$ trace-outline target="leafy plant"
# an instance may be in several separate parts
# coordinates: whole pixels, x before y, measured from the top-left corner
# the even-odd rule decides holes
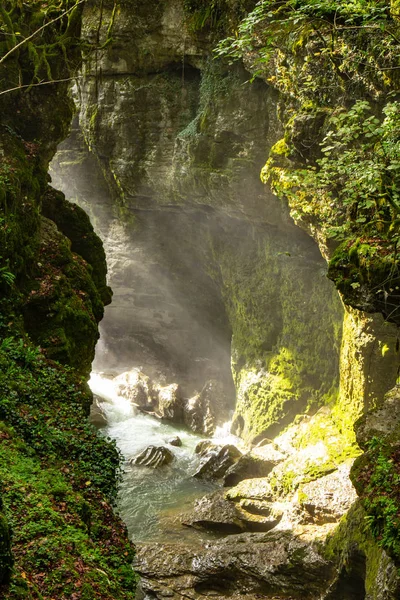
[[[396,560],[400,560],[400,456],[398,448],[387,440],[375,436],[368,442],[367,453],[357,460],[352,475],[353,481],[362,498],[362,502],[366,512],[365,522],[374,537],[383,548],[391,554]]]
[[[283,167],[279,166],[279,157],[272,151],[271,157],[262,171],[261,177],[264,182],[270,182],[273,190],[278,196],[288,197],[294,218],[301,219],[303,214],[309,215],[324,228],[328,236],[343,239],[361,230],[368,235],[388,236],[397,243],[400,234],[398,230],[400,203],[400,104],[396,102],[388,103],[383,109],[381,118],[376,117],[368,101],[357,101],[350,110],[338,109],[328,118],[325,126],[327,130],[320,145],[323,156],[308,168],[290,168],[290,163]]]
[[[0,283],[2,282],[6,284],[7,286],[11,287],[13,284],[15,280],[15,276],[6,266],[2,266],[1,268],[0,266]],[[1,261],[1,256],[0,259]]]
[[[87,420],[87,403],[90,398],[85,385],[78,379],[74,370],[45,359],[39,349],[30,344],[29,340],[10,335],[0,342],[0,477],[5,514],[13,530],[14,571],[8,588],[0,586],[0,596],[6,598],[19,597],[21,585],[28,585],[36,597],[70,598],[77,588],[87,590],[86,598],[134,600],[135,576],[130,566],[132,551],[124,526],[113,512],[111,504],[115,498],[120,469],[120,456],[113,441],[100,437]]]

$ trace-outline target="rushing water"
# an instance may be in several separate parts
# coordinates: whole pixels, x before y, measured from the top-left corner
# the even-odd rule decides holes
[[[195,446],[201,438],[186,430],[178,428],[138,412],[129,401],[116,394],[112,380],[105,378],[98,374],[92,374],[89,384],[93,392],[103,400],[101,406],[107,418],[108,424],[102,431],[105,435],[115,439],[125,459],[123,480],[119,492],[118,506],[121,517],[127,525],[129,533],[135,542],[153,540],[179,540],[183,535],[188,540],[198,535],[181,526],[178,516],[192,506],[194,499],[202,496],[214,489],[215,485],[196,479],[192,476],[199,464],[199,458],[194,453]],[[165,445],[174,453],[174,461],[168,466],[164,466],[157,469],[129,465],[129,459],[137,455],[149,445]],[[167,440],[177,435],[182,439],[182,447],[177,447],[167,445]],[[225,433],[222,429],[219,435],[220,440],[224,438]]]

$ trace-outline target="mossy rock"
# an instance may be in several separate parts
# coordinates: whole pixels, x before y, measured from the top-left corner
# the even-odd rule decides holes
[[[376,238],[359,238],[355,240],[347,240],[340,245],[334,253],[329,264],[328,275],[334,282],[338,289],[343,295],[345,303],[353,307],[366,312],[380,312],[389,321],[400,325],[400,309],[398,302],[400,287],[400,269],[395,247],[391,241],[374,237]]]
[[[92,270],[83,258],[71,252],[70,242],[56,227],[52,221],[42,218],[41,243],[36,271],[25,286],[26,299],[23,310],[25,326],[27,331],[36,343],[40,344],[48,357],[76,367],[82,374],[89,374],[94,354],[94,349],[98,336],[97,322],[103,317],[103,304],[91,276]]]
[[[111,289],[107,286],[106,281],[107,267],[105,254],[102,242],[94,231],[87,213],[77,205],[66,200],[64,194],[50,187],[44,195],[42,201],[42,214],[53,221],[61,232],[71,241],[71,250],[80,256],[92,266],[92,277],[101,297],[103,304],[106,305],[110,303],[112,294]]]

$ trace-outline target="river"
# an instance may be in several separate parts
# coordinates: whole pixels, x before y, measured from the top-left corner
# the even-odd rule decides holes
[[[193,501],[215,489],[216,484],[199,480],[193,477],[201,459],[194,453],[197,443],[203,438],[183,428],[177,427],[141,413],[126,399],[119,396],[115,391],[113,381],[94,372],[89,382],[92,392],[102,399],[101,405],[108,422],[107,426],[101,429],[101,434],[109,437],[115,440],[124,458],[123,476],[118,495],[117,508],[121,517],[127,526],[130,537],[136,542],[157,541],[179,541],[184,537],[187,542],[198,540],[200,534],[181,525],[179,515],[193,505]],[[149,445],[165,445],[175,454],[172,464],[155,469],[130,465],[129,460],[137,455]],[[216,433],[215,441],[219,443],[232,442],[232,436],[227,435],[227,425]],[[168,445],[168,440],[178,435],[182,442],[182,447]],[[201,538],[211,537],[202,533]]]

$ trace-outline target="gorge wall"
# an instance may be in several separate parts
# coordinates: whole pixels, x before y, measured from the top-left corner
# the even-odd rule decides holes
[[[244,64],[229,65],[211,54],[219,38],[252,7],[237,2],[214,3],[210,13],[202,12],[197,4],[171,0],[164,3],[123,2],[116,8],[105,1],[101,15],[93,3],[85,8],[84,35],[86,40],[113,38],[107,48],[88,60],[74,93],[78,109],[71,136],[61,145],[52,167],[53,182],[88,211],[105,244],[114,299],[103,321],[101,351],[95,368],[112,373],[135,368],[162,385],[179,382],[185,401],[205,389],[210,390],[214,426],[233,415],[233,431],[252,444],[277,435],[295,423],[291,450],[307,457],[289,460],[269,478],[263,493],[243,487],[228,493],[229,499],[250,504],[271,495],[276,500],[305,495],[307,483],[353,461],[364,450],[353,471],[353,479],[373,521],[379,511],[371,496],[379,491],[379,484],[371,491],[371,464],[394,457],[396,432],[375,423],[357,443],[353,426],[360,416],[383,405],[385,395],[396,383],[399,356],[398,334],[390,306],[397,305],[385,283],[396,282],[397,265],[388,250],[381,251],[382,238],[353,231],[354,239],[340,246],[327,230],[340,227],[326,206],[325,196],[305,197],[286,173],[309,164],[320,156],[321,128],[331,105],[348,104],[367,93],[362,79],[348,90],[332,82],[334,69],[322,60],[317,67],[306,55],[323,56],[315,39],[286,47],[259,68],[259,47],[241,53]],[[237,598],[253,598],[255,593],[276,593],[283,580],[275,587],[229,561],[242,561],[241,543],[250,543],[247,552],[272,552],[274,538],[239,539],[235,552],[221,544],[201,555],[198,569],[191,573],[189,549],[166,548],[141,550],[137,567],[151,596],[212,593],[225,597],[210,573],[214,553],[223,555],[218,578],[235,572]],[[355,507],[329,543],[326,550],[336,566],[336,578],[321,565],[323,576],[331,582],[324,599],[394,599],[399,591],[395,565],[364,529],[363,507]],[[389,267],[364,259],[367,240],[376,254],[391,257]],[[260,171],[271,156],[261,175],[284,200],[279,201],[260,180]],[[326,262],[330,260],[330,275],[344,296],[344,304],[326,274]],[[318,592],[293,585],[291,594],[311,595]],[[344,217],[366,223],[362,212]],[[374,532],[378,540],[386,526],[381,523]],[[385,440],[370,448],[370,438]],[[308,566],[297,564],[296,569],[304,574]],[[187,567],[175,563],[187,556]],[[379,93],[368,92],[379,103]],[[299,82],[308,82],[305,93]],[[258,78],[248,81],[256,70]]]
[[[260,434],[274,435],[298,413],[334,402],[338,395],[340,350],[342,342],[343,307],[332,284],[325,277],[325,263],[313,241],[293,224],[287,210],[259,180],[259,173],[272,146],[283,134],[276,115],[277,93],[262,81],[248,82],[249,76],[240,66],[227,67],[211,57],[213,41],[208,33],[193,34],[188,28],[187,15],[181,2],[168,2],[162,6],[127,4],[114,14],[112,45],[86,64],[85,77],[78,83],[79,123],[75,124],[72,137],[61,145],[52,172],[54,184],[87,209],[105,244],[114,299],[102,324],[105,352],[99,369],[110,370],[141,367],[146,374],[167,383],[179,382],[188,398],[211,380],[219,382],[218,394],[226,396],[224,419],[235,406],[235,392],[231,377],[231,365],[237,395],[235,428],[249,440]],[[343,351],[346,355],[341,384],[343,401],[349,402],[349,386],[359,387],[356,414],[365,403],[372,404],[385,386],[389,389],[395,380],[395,331],[375,317],[348,316]],[[93,7],[85,11],[84,34],[90,41],[96,34],[100,16]],[[112,5],[103,14],[103,36],[111,19]],[[382,383],[365,380],[379,371]],[[363,337],[363,326],[373,331]],[[349,332],[352,328],[360,331],[355,337]],[[368,335],[374,340],[367,350]]]
[[[156,544],[137,547],[136,569],[143,577],[137,598],[302,598],[333,600],[396,600],[399,596],[399,469],[398,352],[398,282],[396,180],[396,154],[396,84],[397,3],[369,3],[372,16],[354,1],[333,10],[330,2],[300,3],[300,14],[293,15],[293,3],[178,0],[141,2],[137,0],[29,3],[7,0],[0,8],[1,79],[0,190],[1,217],[0,464],[0,594],[12,598],[133,598],[132,549],[111,504],[116,492],[119,458],[113,443],[97,436],[86,420],[91,397],[86,384],[98,336],[97,325],[110,299],[103,248],[85,213],[69,199],[84,207],[105,244],[114,299],[105,316],[96,368],[112,374],[134,369],[161,386],[178,383],[186,408],[200,404],[198,431],[208,433],[233,415],[233,429],[257,454],[272,452],[269,476],[248,478],[206,503],[222,505],[248,525],[239,533],[202,546]],[[76,76],[84,48],[85,60],[73,92],[78,109],[69,138],[61,144],[51,169],[52,183],[68,197],[48,186],[47,168],[59,142],[66,137],[73,108],[65,80]],[[336,184],[315,177],[323,146],[337,162],[324,164]],[[378,187],[371,154],[388,160]],[[372,192],[361,186],[361,201],[351,184],[365,173]],[[348,479],[349,469],[360,499],[336,527],[355,495]],[[343,488],[348,495],[336,507],[328,500]],[[45,33],[29,45],[30,35],[45,22]],[[214,59],[213,48],[228,35],[228,40]],[[19,52],[13,50],[20,35],[26,39]]]
[[[84,211],[68,203],[62,194],[49,186],[48,167],[58,144],[67,134],[74,107],[68,95],[69,81],[80,61],[79,37],[83,4],[73,2],[21,3],[10,0],[0,4],[0,375],[0,598],[80,598],[133,598],[135,585],[131,568],[132,548],[123,525],[111,509],[119,467],[119,455],[113,443],[100,438],[87,421],[92,395],[87,385],[104,305],[110,303],[111,293],[106,283],[106,266],[103,246]]]

